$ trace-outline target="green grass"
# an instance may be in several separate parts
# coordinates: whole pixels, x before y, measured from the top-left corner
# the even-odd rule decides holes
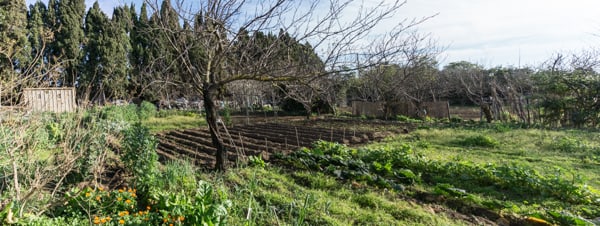
[[[428,128],[420,129],[409,134],[398,135],[381,142],[369,145],[370,148],[394,147],[409,144],[415,156],[421,156],[428,161],[427,165],[443,165],[460,169],[482,169],[482,174],[502,170],[511,170],[506,179],[542,180],[555,178],[566,182],[570,181],[577,186],[582,186],[600,196],[600,143],[597,138],[600,133],[591,131],[569,130],[521,129],[499,124],[489,125],[469,125],[452,128],[446,127]],[[588,204],[584,201],[569,202],[556,198],[563,197],[563,192],[576,192],[569,187],[563,190],[538,193],[501,189],[496,186],[486,186],[471,182],[469,177],[461,179],[463,172],[456,172],[457,178],[429,178],[429,183],[420,185],[421,189],[436,192],[436,183],[450,183],[457,188],[466,190],[473,202],[497,210],[526,216],[540,214],[548,217],[554,213],[567,212],[576,215],[598,218],[598,200],[590,200],[593,204]]]
[[[163,117],[151,117],[148,119],[143,121],[143,125],[149,128],[151,133],[157,133],[170,130],[179,129],[183,129],[196,128],[201,127],[206,125],[205,119],[200,115],[196,114],[171,114]]]
[[[378,144],[373,144],[372,147],[384,145],[396,145],[408,143],[415,147],[415,150],[431,159],[443,161],[467,161],[482,164],[492,163],[499,164],[516,164],[533,168],[543,173],[552,173],[557,167],[569,174],[577,174],[583,176],[591,186],[600,189],[600,143],[598,139],[600,133],[574,130],[513,129],[506,132],[499,132],[495,129],[483,128],[435,128],[418,130],[410,134],[400,135]],[[486,137],[498,143],[490,146],[482,145],[468,145],[466,141],[475,137]]]
[[[397,193],[368,187],[354,188],[347,182],[339,181],[332,177],[319,173],[300,171],[290,172],[277,167],[271,167],[261,168],[251,167],[232,169],[222,177],[217,175],[207,176],[209,181],[221,184],[228,192],[233,204],[228,223],[232,225],[372,225],[465,225],[466,223],[451,219],[441,214],[432,214],[431,210],[412,202],[403,199]]]

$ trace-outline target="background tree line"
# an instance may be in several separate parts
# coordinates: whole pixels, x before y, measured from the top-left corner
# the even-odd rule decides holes
[[[163,1],[159,4],[125,5],[115,8],[111,16],[101,11],[97,2],[87,10],[83,0],[50,0],[46,3],[39,1],[27,8],[24,1],[0,1],[0,75],[2,79],[2,105],[13,105],[19,102],[19,90],[25,87],[76,86],[80,102],[102,103],[109,100],[140,98],[152,101],[182,97],[201,97],[195,84],[193,70],[203,71],[197,66],[207,62],[207,47],[215,43],[206,40],[223,38],[217,35],[228,35],[222,26],[199,11],[184,19],[182,8],[173,6],[170,1]],[[407,39],[405,35],[392,46],[373,45],[372,53],[378,49],[397,49],[397,53],[371,61],[359,53],[354,53],[360,64],[353,65],[352,54],[345,57],[346,69],[329,70],[327,75],[298,83],[287,79],[269,79],[271,84],[237,82],[245,78],[226,79],[215,91],[215,95],[230,96],[244,89],[271,95],[278,95],[277,99],[293,99],[310,114],[316,103],[326,103],[334,113],[337,106],[343,106],[352,100],[393,102],[398,101],[411,101],[417,106],[426,101],[447,100],[454,104],[478,105],[487,121],[515,118],[524,122],[538,122],[550,125],[597,126],[599,117],[597,62],[599,58],[597,52],[589,51],[573,54],[557,54],[541,65],[524,68],[504,67],[487,68],[471,62],[451,62],[441,69],[436,56],[443,51],[427,37],[414,34]],[[247,67],[233,65],[221,73],[232,74],[287,73],[291,62],[296,62],[295,72],[310,74],[316,71],[327,71],[326,66],[330,60],[316,53],[316,48],[307,41],[302,41],[281,27],[280,32],[248,29],[235,31],[236,38],[227,43],[225,56],[236,59],[235,64],[253,66]],[[279,56],[278,60],[271,59],[268,66],[248,62],[259,61],[264,55]],[[507,105],[514,111],[512,115],[505,114]],[[217,36],[206,35],[209,30]]]

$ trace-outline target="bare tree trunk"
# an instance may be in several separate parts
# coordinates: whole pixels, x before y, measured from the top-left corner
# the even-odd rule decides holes
[[[485,103],[481,103],[481,109],[484,114],[484,115],[486,119],[487,123],[491,123],[493,120],[493,115],[490,108],[490,104]]]
[[[205,85],[204,92],[203,91],[204,106],[206,113],[206,121],[209,126],[209,130],[211,137],[213,145],[216,149],[216,159],[215,170],[222,171],[226,171],[227,156],[228,154],[221,137],[217,123],[218,119],[217,109],[213,100],[213,94],[215,89],[209,85]]]

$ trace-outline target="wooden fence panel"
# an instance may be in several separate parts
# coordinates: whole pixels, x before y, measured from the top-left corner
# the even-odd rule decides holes
[[[66,112],[72,112],[76,110],[75,92],[75,88],[71,87],[72,88],[27,88],[23,90],[23,96],[24,102],[26,107],[34,111]]]

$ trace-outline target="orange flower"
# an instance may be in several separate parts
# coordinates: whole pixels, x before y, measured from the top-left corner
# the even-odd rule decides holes
[[[146,206],[146,210],[151,210],[151,207],[150,206]]]
[[[93,222],[95,224],[100,224],[101,223],[99,219],[94,219]]]
[[[178,220],[180,221],[184,221],[185,219],[185,217],[183,216],[179,216]]]
[[[173,226],[173,224],[169,224],[169,226]]]
[[[119,219],[119,224],[125,224],[125,220],[121,219],[120,221]]]
[[[168,218],[164,218],[163,220],[163,224],[164,223],[168,222]]]
[[[127,204],[131,203],[131,200],[128,199],[125,201]]]
[[[123,189],[119,189],[118,192],[121,193],[125,191]]]
[[[99,201],[101,200],[101,196],[96,196],[96,200]]]
[[[134,193],[131,194],[132,197],[136,197],[136,194]]]
[[[120,213],[119,211],[119,216],[124,216],[129,215],[129,212],[127,211],[121,211]]]

